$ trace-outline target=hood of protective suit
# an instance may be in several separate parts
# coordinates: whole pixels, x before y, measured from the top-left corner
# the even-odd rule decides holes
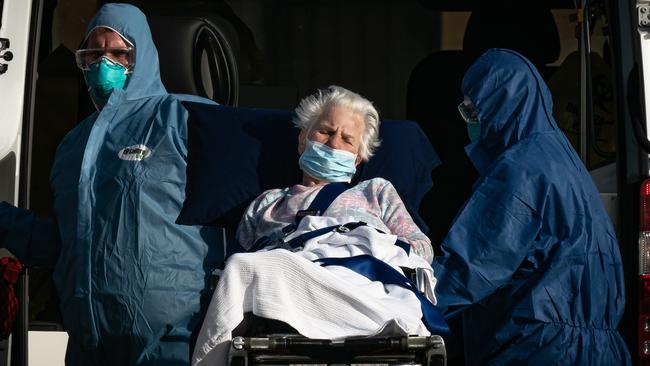
[[[150,29],[145,16],[137,7],[127,4],[111,4],[103,5],[87,27],[82,47],[86,44],[88,36],[96,27],[106,27],[118,33],[135,46],[135,66],[124,88],[126,100],[132,100],[150,96],[166,94],[166,90],[161,81],[158,53],[153,41]]]
[[[477,59],[465,74],[462,83],[462,93],[474,103],[481,126],[481,134],[478,142],[468,146],[466,150],[472,162],[481,174],[506,150],[521,141],[537,133],[546,132],[558,129],[552,117],[552,97],[548,88],[532,63],[516,52],[505,49],[490,49]]]
[[[625,343],[616,330],[624,310],[625,298],[623,269],[614,228],[588,172],[551,116],[551,96],[540,76],[529,62],[515,52],[494,48],[481,56],[466,74],[462,92],[475,103],[481,125],[481,138],[475,146],[470,145],[470,158],[483,175],[474,183],[474,190],[457,216],[441,246],[442,255],[435,258],[432,266],[437,279],[436,292],[439,307],[449,318],[461,311],[466,363],[472,365],[554,364],[560,358],[564,364],[629,365],[631,361]]]

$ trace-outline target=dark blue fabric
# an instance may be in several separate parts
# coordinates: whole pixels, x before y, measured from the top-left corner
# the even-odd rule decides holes
[[[307,232],[302,234],[288,241],[287,243],[291,248],[295,249],[302,246],[305,242],[312,239],[331,231],[335,229],[338,225],[334,226],[326,227]]]
[[[127,4],[106,4],[88,24],[87,34],[98,26],[106,26],[118,32],[136,47],[136,64],[124,88],[114,90],[105,106],[78,124],[63,140],[57,150],[50,176],[54,197],[54,211],[60,235],[60,248],[52,276],[60,298],[64,325],[69,337],[66,361],[67,365],[166,365],[189,364],[192,333],[200,327],[205,301],[209,299],[208,278],[223,258],[220,230],[210,227],[177,225],[175,221],[184,199],[187,149],[187,112],[181,103],[182,99],[213,103],[201,98],[168,94],[160,81],[157,52],[144,14],[135,7]],[[41,261],[34,253],[51,253],[52,249],[36,248],[44,240],[36,240],[44,223],[22,213],[7,215],[0,213],[0,221],[14,220],[10,235],[3,244],[28,264]],[[122,153],[144,146],[148,152],[142,160],[125,160]]]
[[[410,250],[411,248],[410,244],[407,243],[398,239],[397,239],[395,243],[395,245],[399,246],[401,248],[408,254],[410,254]]]
[[[470,158],[481,174],[468,201],[458,215],[442,245],[443,256],[435,258],[433,265],[437,280],[436,292],[440,309],[449,317],[463,311],[465,357],[468,364],[491,364],[506,365],[555,363],[600,365],[629,364],[630,360],[625,344],[616,330],[624,309],[625,298],[622,266],[615,232],[589,174],[552,118],[552,100],[549,90],[531,63],[518,54],[508,50],[492,49],[479,58],[466,73],[462,86],[463,93],[476,105],[481,126],[481,141],[468,149]]]
[[[215,106],[193,103],[184,103],[189,112],[188,127],[189,140],[186,197],[177,223],[189,225],[201,224],[236,227],[249,202],[267,189],[290,186],[300,181],[302,176],[297,163],[298,156],[297,141],[299,131],[290,123],[293,115],[290,111]]]
[[[326,185],[322,188],[320,190],[308,208],[308,210],[317,210],[319,215],[327,210],[327,209],[336,198],[342,193],[350,187],[350,185],[346,183],[340,182],[334,182]],[[296,223],[298,223],[302,217],[296,219]]]
[[[287,244],[292,248],[297,248],[303,245],[304,242],[324,234],[337,228],[342,226],[350,230],[352,230],[360,226],[368,225],[363,222],[353,222],[342,225],[337,225],[318,229],[304,233],[290,240]],[[254,248],[250,251],[256,251],[270,244],[272,244],[267,237],[264,237],[257,240]],[[410,254],[411,245],[398,239],[397,238],[395,244],[404,250],[408,254]],[[378,232],[382,233],[384,232],[376,228]]]
[[[295,231],[301,220],[307,215],[320,215],[327,210],[327,209],[338,196],[350,187],[349,183],[339,182],[334,182],[326,185],[320,190],[310,205],[307,210],[300,211],[296,214],[294,222],[286,226],[282,230],[283,235],[287,235]],[[253,251],[259,250],[262,243],[270,244],[269,243],[270,238],[266,237],[262,237],[257,240],[252,250]]]
[[[190,115],[188,123],[189,133],[189,143],[186,199],[177,222],[188,225],[200,224],[236,227],[248,203],[267,189],[291,186],[301,181],[302,175],[298,166],[298,130],[292,124],[293,113],[289,111],[204,105],[200,103],[184,103]],[[382,145],[368,163],[361,165],[352,183],[380,176],[391,181],[417,224],[426,231],[425,226],[417,213],[422,197],[432,187],[431,172],[440,162],[429,141],[416,123],[409,121],[382,121],[379,133]]]
[[[405,276],[386,263],[370,255],[359,255],[359,256],[336,258],[323,258],[316,260],[324,266],[334,265],[346,267],[364,276],[372,281],[378,281],[384,284],[396,285],[412,291],[417,297],[420,302],[423,315],[423,322],[431,334],[447,336],[449,333],[449,329],[445,320],[441,313],[411,281]]]
[[[322,228],[307,232],[295,237],[287,242],[290,247],[294,249],[300,247],[307,241],[322,235],[328,232],[336,230],[338,228],[346,228],[342,230],[353,230],[358,227],[368,225],[363,222],[353,222],[342,225],[336,225]]]
[[[0,202],[0,247],[10,248],[13,255],[20,259],[27,266],[38,266],[50,268],[54,267],[59,255],[60,245],[60,238],[56,222],[51,218],[39,218],[32,212],[28,210],[17,208],[5,202]]]

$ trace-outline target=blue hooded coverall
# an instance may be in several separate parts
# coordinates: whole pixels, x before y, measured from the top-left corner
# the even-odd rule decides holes
[[[444,255],[434,260],[433,267],[437,278],[436,293],[440,309],[450,317],[462,311],[466,363],[472,365],[541,365],[562,364],[585,365],[618,365],[631,363],[626,346],[616,329],[624,309],[623,271],[615,232],[590,176],[569,143],[552,118],[552,100],[549,90],[532,64],[518,53],[502,49],[490,49],[468,69],[462,83],[463,94],[471,99],[477,110],[482,132],[479,141],[465,150],[481,175],[474,185],[472,194],[456,218],[442,245]]]
[[[203,316],[201,302],[210,300],[207,287],[209,276],[223,255],[216,228],[175,225],[185,194],[187,143],[187,112],[179,100],[209,101],[201,98],[168,94],[160,80],[158,55],[144,14],[131,5],[109,4],[102,7],[88,26],[87,35],[97,26],[106,26],[118,32],[136,47],[136,64],[123,89],[115,89],[104,107],[84,120],[66,136],[58,147],[50,178],[54,194],[55,221],[37,218],[31,213],[4,203],[0,204],[0,243],[28,265],[54,266],[53,278],[60,297],[64,325],[69,337],[66,359],[67,365],[189,365],[191,333],[201,325]]]

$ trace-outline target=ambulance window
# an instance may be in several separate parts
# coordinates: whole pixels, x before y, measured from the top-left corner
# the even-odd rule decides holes
[[[440,31],[439,14],[423,7],[415,1],[388,0],[378,1],[365,0],[325,2],[301,1],[228,0],[227,2],[249,30],[254,42],[247,41],[240,46],[247,60],[244,64],[240,63],[240,105],[293,109],[300,98],[330,84],[337,84],[358,92],[373,101],[384,118],[405,118],[405,96],[410,73],[417,63],[439,47],[439,35]]]
[[[554,105],[553,116],[559,126],[572,144],[576,152],[580,153],[580,62],[577,14],[576,9],[552,9],[551,12],[556,25],[560,40],[560,55],[554,62],[547,64],[545,70],[541,70],[553,95]],[[604,13],[596,6],[593,11],[591,24],[592,30],[590,39],[592,48],[591,63],[593,102],[594,138],[595,144],[588,138],[586,165],[591,170],[614,161],[616,140],[612,69],[606,32],[607,26]],[[471,12],[450,11],[440,13],[440,50],[462,50],[465,31]]]
[[[594,7],[592,11],[591,24],[591,82],[592,98],[593,137],[587,134],[587,147],[586,164],[589,170],[614,162],[616,149],[616,131],[613,88],[613,77],[608,38],[606,33],[607,25],[605,14]],[[553,115],[558,125],[566,135],[576,151],[580,154],[580,144],[581,132],[580,119],[581,113],[580,74],[579,30],[575,10],[555,10],[553,14],[557,24],[561,40],[561,57],[552,65],[556,68],[548,82],[549,87],[553,95],[554,104]]]
[[[440,50],[462,50],[463,46],[463,40],[464,34],[471,12],[454,11],[452,12],[440,12]]]

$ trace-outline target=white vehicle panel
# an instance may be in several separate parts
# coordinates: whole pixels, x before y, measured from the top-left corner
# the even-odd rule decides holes
[[[65,363],[65,355],[68,336],[66,332],[52,331],[29,331],[28,340],[28,354],[29,366],[63,366]]]
[[[26,67],[27,62],[32,1],[22,0],[5,0],[2,15],[2,24],[0,28],[0,38],[8,39],[10,43],[8,49],[0,52],[0,54],[4,54],[8,51],[12,53],[13,59],[9,61],[0,58],[0,63],[7,63],[7,71],[0,75],[0,160],[13,151],[16,155],[16,162],[20,162],[20,152],[21,132],[23,117]],[[16,188],[18,184],[19,170],[17,165],[15,173]],[[18,193],[16,190],[15,197],[16,202]]]

